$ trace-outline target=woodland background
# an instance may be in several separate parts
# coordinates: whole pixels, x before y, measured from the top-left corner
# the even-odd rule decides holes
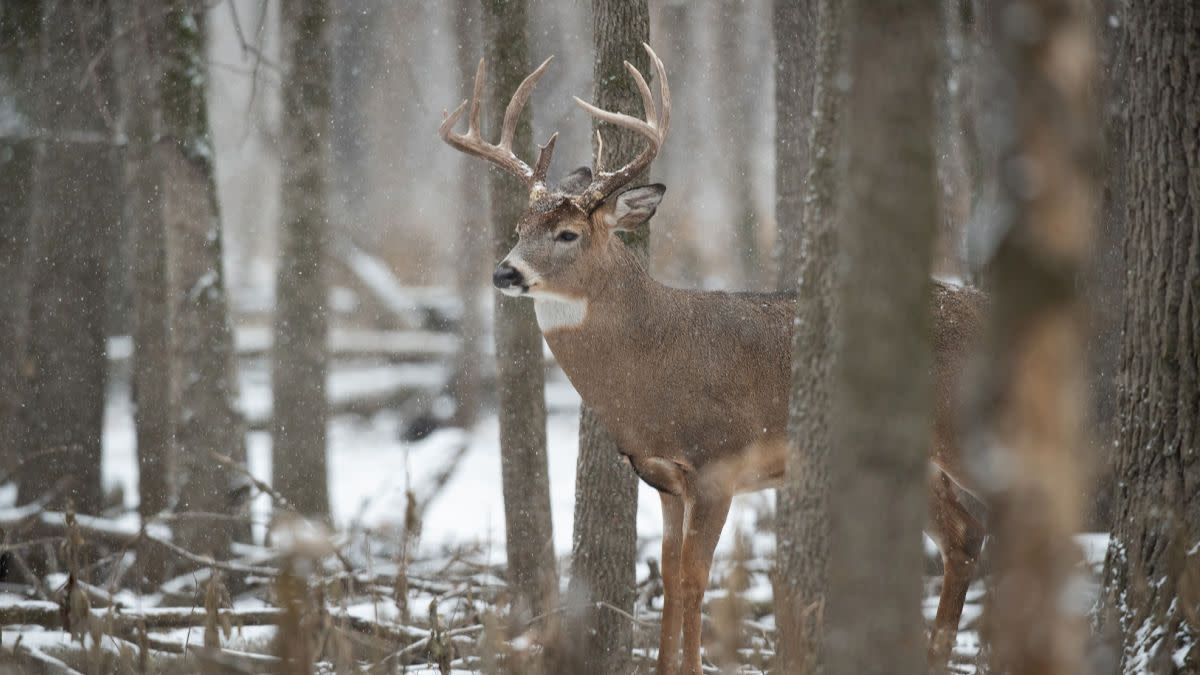
[[[556,177],[591,162],[593,123],[569,96],[640,112],[621,60],[644,66],[644,40],[664,59],[675,103],[671,133],[648,177],[669,187],[646,241],[653,276],[674,286],[799,290],[790,462],[806,464],[785,489],[743,501],[727,529],[708,597],[706,657],[714,672],[920,672],[940,561],[919,545],[925,446],[865,447],[854,439],[928,420],[919,335],[905,334],[903,299],[936,276],[979,285],[992,296],[991,338],[965,388],[963,418],[983,472],[1004,476],[979,503],[993,528],[951,665],[953,672],[1200,673],[1200,10],[1189,0],[839,2],[775,0],[527,2],[25,0],[0,2],[0,672],[650,672],[659,604],[654,499],[625,467],[542,348],[531,318],[494,301],[487,274],[507,249],[523,192],[436,139],[442,112],[467,97],[478,57],[488,56],[488,129],[522,76],[554,54],[517,134],[519,156],[558,130]],[[897,175],[931,187],[897,195]],[[892,494],[867,489],[880,466]],[[883,82],[928,82],[895,95]]]

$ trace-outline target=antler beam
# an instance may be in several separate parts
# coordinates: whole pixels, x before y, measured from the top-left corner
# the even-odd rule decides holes
[[[650,164],[665,141],[669,127],[671,105],[670,92],[663,64],[648,44],[642,43],[650,59],[660,88],[661,111],[655,102],[650,88],[642,75],[633,65],[626,61],[625,66],[636,83],[642,98],[646,119],[642,120],[625,114],[603,110],[576,97],[575,101],[590,114],[598,119],[638,133],[647,140],[647,147],[633,160],[618,170],[610,172],[601,170],[603,165],[599,149],[596,163],[597,175],[591,184],[575,201],[588,214],[617,190],[627,184]]]
[[[546,192],[546,176],[557,134],[553,135],[544,146],[540,146],[537,159],[532,169],[512,152],[512,144],[518,119],[533,89],[553,58],[550,57],[524,79],[513,95],[506,109],[499,144],[492,144],[483,140],[480,133],[480,116],[485,76],[485,59],[480,60],[475,78],[466,135],[454,131],[455,126],[467,107],[468,101],[464,100],[453,113],[443,112],[444,119],[437,133],[445,142],[461,152],[488,160],[525,182],[531,193],[531,201]]]

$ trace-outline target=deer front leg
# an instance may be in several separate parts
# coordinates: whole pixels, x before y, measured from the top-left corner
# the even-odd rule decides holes
[[[707,585],[715,548],[727,516],[731,500],[729,496],[717,494],[700,494],[694,499],[686,513],[680,562],[680,581],[682,601],[682,625],[683,645],[682,672],[686,675],[701,675],[701,664],[702,602]]]
[[[660,491],[663,517],[663,537],[661,567],[664,594],[660,643],[657,661],[657,674],[662,675],[673,675],[678,672],[681,622],[681,587],[680,562],[682,546],[685,506],[682,497]]]
[[[930,518],[929,531],[941,550],[944,564],[943,583],[937,612],[930,635],[928,662],[933,673],[944,673],[955,642],[966,594],[973,577],[985,530],[960,501],[949,478],[940,471],[929,480]]]

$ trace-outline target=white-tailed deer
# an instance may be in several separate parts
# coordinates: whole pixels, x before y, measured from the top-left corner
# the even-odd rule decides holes
[[[592,116],[643,135],[648,147],[632,162],[614,171],[605,171],[598,155],[596,176],[585,167],[574,172],[556,189],[547,188],[546,175],[556,135],[540,150],[533,169],[510,151],[517,118],[549,59],[523,81],[508,105],[498,145],[481,139],[479,117],[485,63],[478,64],[466,135],[453,130],[468,105],[466,101],[444,119],[438,134],[451,146],[494,163],[524,180],[530,192],[529,205],[516,224],[520,240],[494,272],[494,285],[505,294],[532,298],[541,331],[559,364],[586,404],[595,411],[638,476],[660,492],[664,521],[662,564],[664,595],[658,673],[701,673],[701,607],[715,548],[734,495],[779,484],[784,472],[795,295],[709,292],[671,288],[654,281],[637,258],[613,233],[642,225],[654,214],[666,188],[659,184],[620,190],[648,166],[665,140],[670,116],[670,95],[662,61],[646,46],[659,87],[660,108],[641,73],[625,63],[643,98],[645,120],[603,110],[576,99]],[[951,417],[953,383],[978,322],[978,292],[934,282],[937,397],[934,446],[931,451],[929,532],[939,544],[946,564],[943,587],[930,650],[933,663],[944,663],[953,641],[983,534],[982,527],[959,502],[954,484],[962,485],[958,438]]]

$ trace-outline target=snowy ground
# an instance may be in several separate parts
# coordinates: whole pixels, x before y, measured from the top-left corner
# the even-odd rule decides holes
[[[329,456],[331,508],[337,525],[385,529],[392,525],[398,526],[404,515],[406,490],[412,489],[419,497],[426,494],[431,477],[442,471],[464,443],[467,447],[449,480],[430,502],[423,525],[421,547],[431,550],[476,543],[492,551],[491,563],[504,561],[504,523],[497,420],[494,414],[485,415],[473,430],[443,429],[414,444],[401,440],[404,421],[395,413],[385,411],[368,418],[355,415],[336,416],[330,425]],[[560,374],[547,384],[549,469],[555,548],[560,557],[570,555],[573,512],[579,397]],[[137,484],[132,405],[126,395],[118,390],[108,405],[104,435],[104,480],[107,488],[122,487],[128,508],[136,505]],[[643,556],[657,558],[661,540],[661,511],[656,491],[642,483],[639,490],[638,529]],[[760,513],[774,504],[773,490],[737,498],[722,538],[723,550],[730,550],[733,529],[751,532]],[[269,383],[256,373],[243,374],[240,408],[254,414],[270,408]],[[270,434],[252,431],[247,435],[250,470],[259,478],[270,483]],[[369,390],[392,372],[386,366],[373,370],[335,373],[331,388]]]
[[[470,565],[504,565],[504,522],[497,424],[494,414],[485,414],[474,430],[442,429],[416,443],[402,440],[405,421],[399,412],[386,410],[370,415],[339,414],[331,421],[329,460],[331,502],[338,529],[387,535],[402,530],[408,490],[427,503],[413,565],[406,572],[419,583],[436,584],[458,551],[472,550]],[[770,652],[772,590],[768,578],[774,547],[773,533],[756,522],[773,509],[774,493],[770,491],[738,498],[723,534],[707,602],[726,595],[722,582],[732,569],[735,531],[745,535],[749,587],[740,593],[755,608],[745,624],[754,648]],[[565,573],[570,553],[579,398],[559,373],[547,385],[550,486],[555,548]],[[137,484],[132,407],[118,376],[106,413],[104,480],[109,489],[121,488],[127,509],[135,506]],[[375,392],[395,380],[412,380],[411,366],[339,367],[330,380],[334,395]],[[639,582],[649,576],[648,560],[657,559],[661,538],[659,497],[650,487],[641,485],[638,506]],[[969,594],[954,659],[954,672],[971,673],[979,644],[977,624],[981,609],[982,586],[976,583]],[[270,410],[269,384],[262,366],[242,363],[240,408],[251,417],[262,419]],[[424,608],[435,597],[441,598],[446,617],[469,623],[479,607],[447,587],[444,592],[416,590],[409,605]],[[647,622],[637,630],[638,653],[649,663],[657,636],[653,626],[661,600],[645,596],[638,603],[639,618]],[[250,431],[247,436],[251,472],[267,483],[270,479],[270,435],[264,431]],[[359,604],[341,608],[346,614],[388,622],[395,621],[396,604],[385,596],[358,597]],[[65,632],[21,633],[27,649],[40,649],[51,657],[71,642]],[[261,649],[266,638],[255,638],[257,631],[274,634],[268,625],[255,629],[223,647],[230,651]],[[1080,546],[1093,566],[1103,558],[1106,536],[1081,536]],[[233,601],[237,612],[263,610],[262,591],[251,591]],[[0,592],[0,606],[30,602],[33,610],[57,611],[58,606]],[[936,611],[938,578],[929,577],[923,611],[930,621]],[[468,596],[485,594],[499,583],[483,566],[480,575]],[[264,495],[254,505],[257,533],[262,541],[269,505]],[[191,628],[158,635],[164,640],[186,645],[198,639]],[[134,608],[164,607],[162,597],[136,597],[125,605]],[[0,490],[0,507],[12,506],[15,490]],[[419,377],[437,381],[436,366],[426,366]],[[477,639],[479,625],[460,623],[459,627]],[[431,488],[444,473],[449,476],[440,489]],[[376,569],[371,573],[396,576],[396,570]],[[10,626],[0,644],[13,644]],[[747,654],[747,662],[761,662],[760,655]]]

